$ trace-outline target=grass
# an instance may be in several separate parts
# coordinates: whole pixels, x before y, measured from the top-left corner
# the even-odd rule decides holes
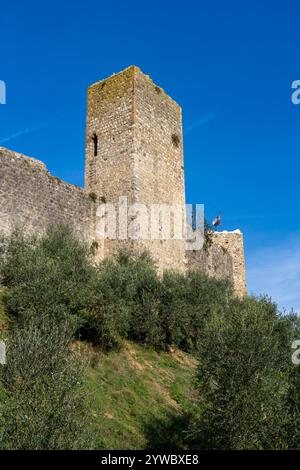
[[[122,349],[105,354],[92,350],[92,365],[88,370],[86,385],[88,393],[91,398],[91,426],[95,439],[93,446],[97,449],[133,449],[156,448],[185,448],[185,436],[184,431],[189,415],[194,410],[192,384],[196,361],[192,357],[177,350],[170,352],[158,353],[131,342],[125,342]]]
[[[118,449],[171,448],[186,449],[185,429],[190,416],[197,407],[193,399],[193,380],[196,364],[196,360],[191,356],[175,349],[170,352],[158,352],[135,343],[126,341],[120,350],[104,353],[85,343],[77,343],[79,347],[88,352],[90,359],[85,385],[85,389],[91,403],[90,416],[91,429],[94,439],[92,446],[96,449]],[[6,336],[9,325],[3,301],[4,291],[0,289],[0,340]]]

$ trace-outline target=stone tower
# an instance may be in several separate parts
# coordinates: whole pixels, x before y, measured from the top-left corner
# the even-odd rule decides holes
[[[85,189],[88,193],[94,193],[98,199],[115,205],[119,204],[119,198],[126,196],[128,204],[145,204],[151,214],[151,206],[160,204],[182,207],[182,216],[184,221],[184,210],[185,198],[181,107],[137,67],[131,66],[123,71],[104,80],[97,82],[88,88],[87,109],[86,144]],[[148,228],[148,238],[129,242],[136,247],[149,249],[161,268],[185,269],[185,242],[171,231],[171,239],[152,239]],[[117,235],[117,240],[106,240],[104,244],[104,256],[110,254],[121,242]],[[171,221],[173,216],[171,209]]]

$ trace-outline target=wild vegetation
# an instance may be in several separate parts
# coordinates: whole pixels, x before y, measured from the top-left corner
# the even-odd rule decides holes
[[[66,227],[53,227],[41,238],[24,236],[19,230],[0,241],[0,330],[7,343],[7,363],[0,367],[0,448],[50,449],[170,447],[208,449],[287,449],[300,447],[300,377],[299,368],[291,362],[291,341],[300,337],[300,326],[297,316],[280,314],[275,304],[268,298],[236,298],[228,281],[209,278],[196,270],[184,274],[168,271],[159,276],[154,263],[147,253],[120,252],[115,258],[95,264],[92,257],[93,248],[78,241]]]

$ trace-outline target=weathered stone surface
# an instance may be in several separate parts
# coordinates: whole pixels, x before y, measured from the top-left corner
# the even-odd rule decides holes
[[[8,234],[16,226],[22,227],[27,231],[33,233],[42,233],[50,224],[59,223],[70,225],[80,237],[87,240],[93,240],[95,235],[94,224],[95,218],[94,214],[95,210],[94,204],[88,195],[80,188],[62,181],[49,173],[42,162],[0,147],[0,230]]]
[[[122,72],[107,79],[96,83],[88,89],[88,101],[86,139],[86,162],[85,185],[87,190],[95,193],[109,203],[118,204],[119,196],[126,196],[129,204],[145,204],[149,211],[152,204],[179,204],[184,208],[185,201],[181,109],[163,90],[155,85],[150,78],[142,73],[139,68],[132,66]],[[167,268],[186,269],[185,244],[183,240],[152,240],[148,232],[148,240],[139,240],[134,242],[136,248],[148,248],[161,269]],[[120,243],[105,241],[105,255],[110,254]],[[94,138],[96,134],[98,142],[98,153],[94,155]],[[184,211],[182,215],[184,221]]]
[[[246,275],[245,268],[244,247],[243,236],[239,229],[231,232],[224,231],[222,232],[214,232],[214,243],[218,245],[224,249],[228,253],[231,258],[232,262],[232,280],[235,291],[239,296],[244,296],[246,293]]]
[[[229,278],[233,284],[234,289],[238,296],[243,297],[246,293],[246,281],[244,255],[243,237],[241,231],[237,230],[232,232],[222,231],[224,232],[215,232],[213,235],[213,242],[211,246],[206,249],[195,251],[187,251],[188,269],[200,269],[210,276],[217,278]]]
[[[88,87],[86,139],[85,190],[52,177],[42,162],[0,147],[0,230],[9,233],[14,226],[23,226],[28,232],[41,233],[51,224],[59,222],[71,226],[79,237],[90,242],[97,241],[99,246],[97,254],[98,258],[109,256],[121,245],[136,249],[148,248],[161,270],[170,268],[182,271],[196,267],[215,277],[230,277],[239,296],[246,293],[243,239],[241,232],[215,232],[213,246],[207,251],[186,252],[184,239],[151,239],[150,233],[142,240],[121,239],[117,222],[117,239],[99,241],[96,230],[98,221],[96,210],[101,202],[119,205],[119,197],[126,196],[128,204],[144,204],[149,209],[153,204],[185,207],[183,147],[181,107],[137,67],[132,66],[119,73]],[[185,212],[183,208],[180,216],[185,222]]]

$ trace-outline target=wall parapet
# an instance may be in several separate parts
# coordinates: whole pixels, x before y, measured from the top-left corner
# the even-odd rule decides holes
[[[95,204],[82,188],[67,183],[52,175],[41,161],[26,156],[0,146],[0,232],[9,233],[17,226],[21,226],[29,233],[43,233],[49,225],[60,223],[70,226],[81,239],[94,240],[95,234],[94,226],[95,220]]]
[[[246,282],[243,235],[240,230],[231,231],[213,232],[212,245],[205,249],[194,251],[186,251],[188,269],[199,269],[209,276],[214,277],[218,279],[227,278],[231,280],[235,292],[240,298],[247,294]]]

